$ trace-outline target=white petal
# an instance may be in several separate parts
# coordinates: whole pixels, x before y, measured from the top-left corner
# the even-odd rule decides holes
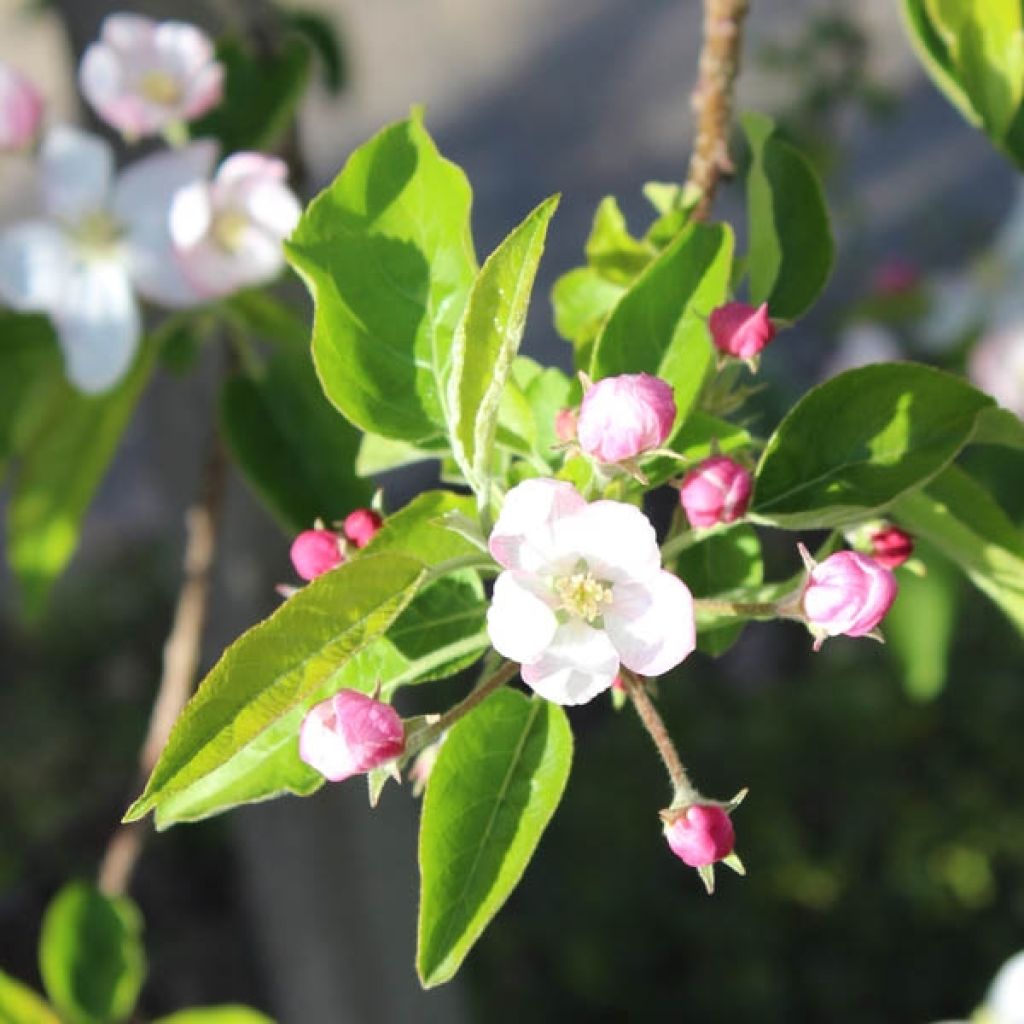
[[[538,660],[522,666],[521,673],[523,680],[542,697],[558,704],[573,705],[586,703],[610,687],[620,667],[619,658],[607,635],[579,620],[571,620],[558,628],[553,640]]]
[[[487,617],[488,632],[494,648],[505,657],[521,663],[534,661],[541,656],[555,635],[558,625],[555,613],[545,600],[539,586],[533,579],[522,574],[507,571],[500,574],[495,583],[492,601]]]
[[[138,345],[141,332],[140,316],[125,268],[119,261],[78,261],[69,276],[62,301],[53,313],[59,341],[64,353],[68,377],[77,388],[88,393],[103,392],[116,384],[129,368]]]
[[[53,224],[45,221],[29,221],[13,226],[0,234],[0,300],[20,311],[50,312],[55,309],[64,293],[66,280],[72,265],[72,253],[65,234]]]
[[[693,601],[690,591],[682,581],[671,573],[663,570],[643,583],[625,583],[614,586],[612,603],[604,618],[605,628],[624,665],[633,671],[649,676],[656,676],[668,671],[680,663],[694,650],[696,641]]]
[[[163,305],[175,307],[193,305],[203,300],[181,269],[173,251],[170,227],[171,200],[182,190],[198,186],[210,175],[217,156],[217,145],[209,141],[201,141],[181,149],[161,152],[133,163],[118,178],[114,192],[114,213],[127,230],[126,242],[132,277],[138,291],[145,297]]]
[[[112,149],[102,138],[69,126],[57,126],[48,133],[40,151],[42,191],[45,209],[53,216],[72,223],[89,213],[106,209],[109,199],[114,163]]]
[[[550,530],[551,524],[559,518],[585,507],[587,502],[570,483],[546,478],[525,480],[508,492],[489,541],[490,552],[499,563],[506,568],[536,571],[545,565],[552,540]]]
[[[248,192],[245,203],[246,209],[251,219],[270,235],[282,240],[289,236],[298,222],[301,215],[301,207],[295,195],[287,185],[274,181],[264,181]]]
[[[654,528],[641,510],[621,502],[603,500],[590,503],[576,513],[557,522],[553,528],[556,551],[561,552],[572,551],[585,562],[598,579],[613,582],[639,581],[653,577],[661,568],[661,557]]]
[[[179,249],[188,249],[200,243],[211,227],[213,215],[213,199],[209,183],[197,182],[181,189],[174,197],[171,205],[169,221],[171,235],[174,246]]]

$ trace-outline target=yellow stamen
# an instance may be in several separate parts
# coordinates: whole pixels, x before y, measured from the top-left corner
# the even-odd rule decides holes
[[[162,70],[152,70],[145,73],[139,82],[139,90],[144,98],[153,103],[164,106],[172,106],[178,104],[182,98],[182,92],[180,84],[170,73]]]
[[[603,606],[609,604],[612,599],[611,588],[604,585],[588,572],[579,572],[568,576],[559,578],[554,581],[553,588],[560,599],[562,609],[588,622],[592,621],[603,614]]]
[[[229,252],[237,251],[240,246],[249,222],[246,216],[236,210],[227,209],[217,213],[214,217],[212,227],[212,234],[214,238],[221,247]]]

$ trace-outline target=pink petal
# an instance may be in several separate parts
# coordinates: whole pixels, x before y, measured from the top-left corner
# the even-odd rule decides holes
[[[649,676],[656,676],[668,671],[680,663],[694,650],[696,642],[692,594],[684,583],[670,572],[662,570],[646,582],[618,584],[614,587],[611,607],[604,617],[605,628],[624,665],[633,671]]]
[[[586,501],[570,483],[546,478],[525,480],[508,492],[489,541],[490,554],[505,568],[535,571],[547,565],[552,547],[551,525],[559,518],[586,507]]]

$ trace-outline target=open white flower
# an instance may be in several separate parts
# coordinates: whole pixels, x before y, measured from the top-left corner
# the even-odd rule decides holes
[[[489,541],[491,554],[506,570],[498,576],[487,621],[491,642],[502,655],[522,664],[522,679],[544,698],[565,705],[585,703],[610,687],[621,665],[646,676],[660,675],[679,664],[695,647],[693,598],[683,582],[663,568],[654,529],[641,511],[632,505],[606,500],[589,503],[569,483],[546,479],[530,479],[510,490]]]
[[[20,311],[47,313],[53,320],[64,356],[69,379],[84,392],[96,393],[112,387],[129,368],[140,338],[141,320],[135,292],[157,303],[177,308],[203,301],[183,275],[173,256],[167,218],[174,193],[194,180],[208,176],[216,159],[216,144],[203,142],[174,151],[167,151],[136,161],[115,178],[113,152],[103,139],[64,125],[49,132],[41,149],[39,175],[45,219],[25,220],[0,232],[0,300]]]
[[[104,19],[99,40],[88,47],[81,62],[79,76],[82,92],[102,119],[131,140],[162,132],[174,131],[175,127],[198,117],[221,101],[225,68],[214,59],[214,47],[209,38],[195,26],[177,21],[158,22],[135,14],[114,14]]]
[[[279,159],[254,152],[235,153],[222,163],[212,181],[198,182],[182,190],[175,198],[171,212],[170,228],[178,263],[196,289],[211,298],[223,296],[243,288],[267,283],[279,273],[284,265],[283,241],[293,230],[301,214],[301,205],[287,184],[287,165]]]

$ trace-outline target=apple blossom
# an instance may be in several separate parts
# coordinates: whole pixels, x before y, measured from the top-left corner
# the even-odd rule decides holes
[[[358,548],[366,546],[382,526],[382,518],[378,512],[368,508],[358,508],[351,512],[346,518],[343,525],[343,531],[347,539]]]
[[[295,538],[291,546],[290,553],[292,564],[297,574],[306,581],[313,580],[341,564],[345,559],[339,537],[333,532],[319,527],[301,532]]]
[[[874,532],[869,539],[871,546],[871,557],[882,566],[888,569],[894,569],[906,562],[913,555],[914,545],[913,537],[905,531],[895,526],[888,526]]]
[[[541,696],[558,704],[584,704],[611,686],[622,665],[642,675],[659,675],[678,665],[695,647],[693,598],[682,580],[661,568],[661,557],[653,527],[638,507],[605,499],[588,503],[571,484],[544,478],[526,480],[509,491],[489,541],[490,552],[505,570],[497,578],[487,622],[491,642],[501,655],[520,663],[522,679]]]
[[[36,137],[42,117],[44,105],[42,96],[34,84],[17,70],[4,62],[0,61],[0,152],[22,150],[29,146]]]
[[[752,487],[751,474],[737,462],[725,456],[710,456],[685,475],[680,486],[680,502],[692,527],[705,528],[720,524],[732,523],[746,513]]]
[[[112,14],[103,21],[99,40],[86,48],[79,70],[79,82],[83,94],[102,119],[130,140],[163,132],[172,133],[184,123],[195,119],[219,103],[223,94],[224,66],[216,61],[212,41],[194,25],[176,21],[156,22],[146,17],[132,14]]]
[[[975,345],[968,358],[968,375],[975,385],[994,397],[1000,404],[1024,419],[1024,322],[1019,321],[988,333]]]
[[[39,175],[45,219],[25,220],[0,231],[0,299],[19,311],[46,312],[53,320],[71,382],[85,392],[101,392],[113,386],[129,368],[141,335],[141,317],[134,292],[165,306],[190,306],[200,301],[173,259],[168,228],[168,213],[172,197],[179,188],[208,175],[216,154],[214,143],[200,142],[178,150],[162,152],[134,162],[115,178],[112,149],[102,138],[61,125],[48,132],[41,147]]]
[[[179,192],[172,203],[170,229],[179,264],[196,289],[208,297],[222,297],[243,288],[269,283],[285,266],[282,243],[296,225],[301,214],[300,204],[286,183],[287,167],[283,160],[257,153],[235,153],[221,164],[212,182],[197,182]]]
[[[342,690],[331,698],[316,705],[307,713],[300,728],[299,743],[299,758],[331,781],[341,781],[357,774],[364,773],[400,756],[405,748],[404,726],[400,717],[390,705],[354,690]]]
[[[665,822],[664,833],[672,852],[690,867],[698,868],[713,864],[729,856],[733,851],[735,844],[735,831],[728,813],[721,806],[696,804],[690,806],[673,817],[671,823]]]
[[[746,303],[733,301],[718,307],[710,313],[709,326],[715,347],[721,352],[739,359],[754,359],[775,336],[776,330],[769,317],[767,304],[763,303],[757,308]]]
[[[613,463],[632,458],[648,450],[659,447],[670,435],[677,411],[671,386],[658,378],[645,373],[621,375],[605,378],[591,385],[584,394],[576,426],[577,439],[582,450],[600,462]]]
[[[893,573],[870,557],[848,549],[833,554],[810,570],[801,598],[801,607],[806,621],[818,638],[814,648],[819,648],[824,637],[843,635],[855,637],[867,635],[877,627],[889,610],[897,595],[898,587]]]

